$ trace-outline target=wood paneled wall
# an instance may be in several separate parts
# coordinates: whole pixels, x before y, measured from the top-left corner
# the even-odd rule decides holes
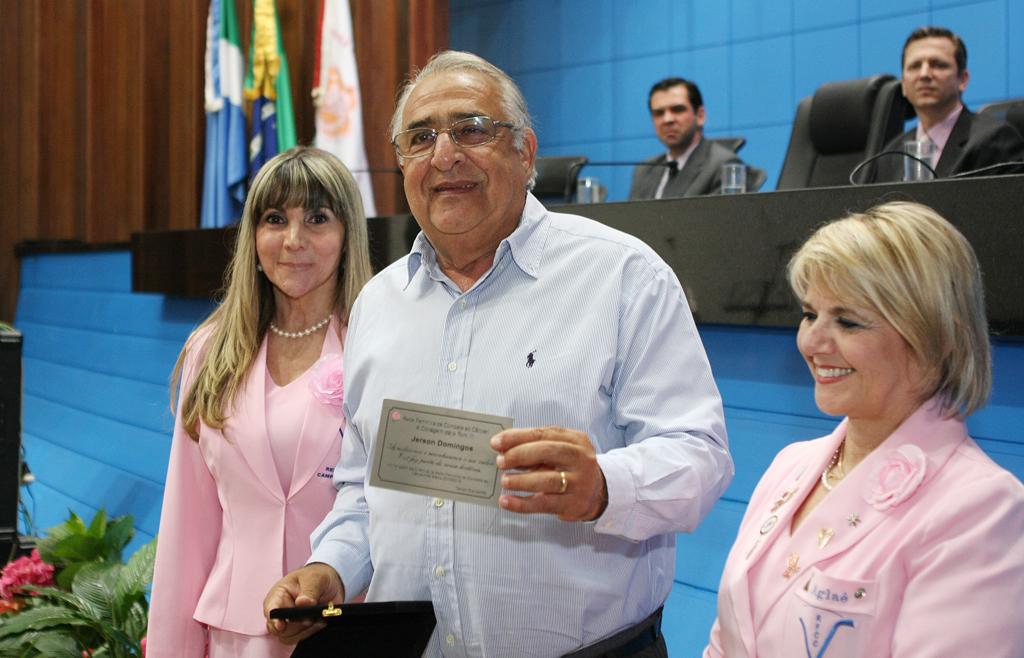
[[[203,71],[208,0],[0,0],[0,73],[5,98],[0,103],[0,195],[7,210],[0,222],[0,320],[13,320],[17,289],[17,264],[13,245],[23,241],[65,240],[98,243],[127,241],[131,232],[198,227],[204,150]],[[386,135],[397,88],[411,70],[447,44],[448,0],[350,0],[362,91],[366,144],[370,168],[392,168],[396,163]],[[298,141],[310,144],[315,133],[311,91],[320,0],[276,0],[291,75]],[[399,175],[374,174],[375,198],[379,215],[406,212]],[[252,16],[252,0],[236,0],[244,50],[248,50]]]

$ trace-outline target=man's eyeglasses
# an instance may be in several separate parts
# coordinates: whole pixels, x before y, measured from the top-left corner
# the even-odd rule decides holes
[[[413,158],[427,155],[433,152],[440,132],[447,132],[456,145],[467,148],[485,145],[495,140],[498,127],[515,128],[513,122],[497,121],[485,116],[476,116],[455,121],[448,127],[440,131],[433,128],[415,128],[398,133],[392,142],[398,154],[405,158]]]

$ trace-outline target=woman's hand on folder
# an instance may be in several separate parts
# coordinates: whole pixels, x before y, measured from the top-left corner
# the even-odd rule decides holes
[[[264,601],[263,607],[269,633],[276,636],[285,644],[295,644],[323,628],[324,623],[309,620],[287,621],[269,618],[270,610],[289,607],[321,605],[331,602],[338,603],[344,602],[344,586],[337,572],[327,564],[319,563],[312,563],[286,575],[271,588]]]

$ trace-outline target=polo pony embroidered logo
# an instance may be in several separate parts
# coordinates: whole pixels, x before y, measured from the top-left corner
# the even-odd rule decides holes
[[[537,350],[534,350],[527,355],[526,360],[526,366],[531,369],[535,363],[534,353],[535,354]]]

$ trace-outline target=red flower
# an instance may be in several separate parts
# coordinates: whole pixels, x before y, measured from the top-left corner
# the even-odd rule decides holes
[[[9,563],[4,567],[0,576],[0,599],[11,601],[15,594],[21,593],[21,588],[32,585],[41,586],[48,586],[53,585],[53,579],[54,567],[42,560],[37,550],[34,549],[29,557],[21,557]]]

